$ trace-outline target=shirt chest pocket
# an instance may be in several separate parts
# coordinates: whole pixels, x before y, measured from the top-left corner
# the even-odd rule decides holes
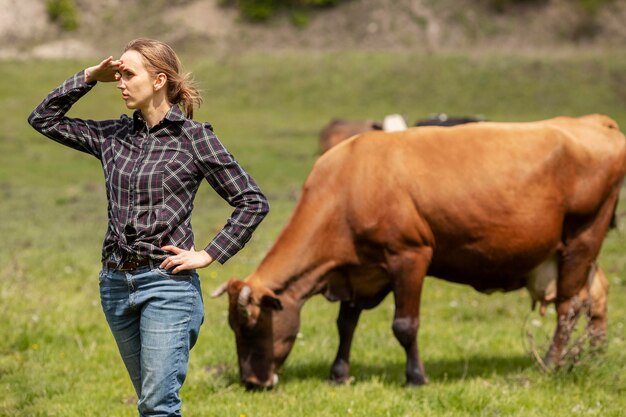
[[[161,170],[154,170],[141,173],[143,172],[138,173],[135,183],[136,193],[136,208],[140,210],[153,210],[163,208],[164,204],[164,172]]]

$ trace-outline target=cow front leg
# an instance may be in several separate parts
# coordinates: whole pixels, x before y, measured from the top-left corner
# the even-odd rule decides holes
[[[405,350],[407,358],[406,369],[406,384],[409,386],[417,386],[425,384],[429,381],[425,374],[424,368],[419,356],[419,351],[417,343],[417,333],[419,325],[419,318],[399,318],[394,318],[392,328],[395,336]]]
[[[336,357],[330,369],[330,382],[340,384],[349,381],[349,369],[350,353],[353,337],[362,309],[362,308],[351,305],[349,301],[342,301],[340,307],[340,311],[336,322],[339,335],[339,345]]]
[[[428,382],[419,354],[417,338],[419,323],[419,315],[421,292],[426,271],[430,260],[430,250],[421,252],[406,254],[390,262],[395,279],[394,285],[395,313],[392,326],[393,333],[405,351],[407,359],[406,366],[406,385],[411,386],[419,386]]]

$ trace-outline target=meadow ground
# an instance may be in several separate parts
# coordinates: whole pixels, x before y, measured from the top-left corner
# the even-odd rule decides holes
[[[352,355],[352,384],[331,387],[325,380],[338,343],[334,322],[339,306],[316,296],[303,309],[301,332],[275,391],[249,394],[239,385],[233,336],[226,322],[226,299],[210,299],[211,290],[232,276],[245,277],[259,262],[289,217],[300,187],[317,156],[317,133],[334,116],[380,119],[387,113],[402,113],[410,122],[439,111],[454,115],[481,115],[495,121],[522,121],[595,112],[608,114],[626,127],[626,54],[588,53],[557,55],[472,54],[454,53],[436,55],[376,52],[330,52],[306,54],[293,52],[276,55],[249,54],[229,59],[188,59],[184,61],[200,81],[206,100],[195,119],[211,121],[223,142],[253,176],[270,198],[272,211],[246,248],[230,261],[201,271],[206,317],[199,342],[192,352],[189,376],[182,392],[185,416],[546,416],[621,416],[626,408],[626,276],[626,238],[620,230],[609,233],[600,259],[611,284],[609,307],[609,342],[602,353],[584,356],[578,366],[550,376],[541,372],[530,358],[526,333],[530,328],[542,350],[554,326],[554,313],[543,319],[529,310],[530,300],[525,292],[483,295],[467,287],[428,279],[424,292],[419,346],[431,384],[418,389],[404,389],[404,354],[390,330],[393,306],[389,298],[377,309],[364,313],[357,330]],[[0,232],[3,244],[0,261],[0,416],[28,417],[136,416],[134,394],[99,306],[97,281],[101,242],[106,226],[106,207],[101,170],[97,160],[46,140],[27,125],[26,117],[45,95],[70,75],[91,63],[74,61],[0,61]],[[205,184],[198,195],[193,220],[198,248],[204,245],[222,225],[231,209]],[[125,110],[113,85],[99,85],[72,110],[71,115],[98,119],[116,117]],[[619,206],[619,215],[622,219],[626,208]]]

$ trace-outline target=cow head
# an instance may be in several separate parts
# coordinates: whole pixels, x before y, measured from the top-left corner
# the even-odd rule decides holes
[[[214,298],[226,292],[229,298],[229,324],[235,335],[241,382],[249,389],[270,388],[276,384],[278,379],[277,373],[291,350],[299,329],[299,310],[295,304],[286,298],[281,299],[270,289],[233,278],[213,292]]]

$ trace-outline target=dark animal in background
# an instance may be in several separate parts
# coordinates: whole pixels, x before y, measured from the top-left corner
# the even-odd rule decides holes
[[[305,183],[293,215],[257,269],[243,281],[233,278],[215,291],[214,296],[227,293],[229,297],[229,323],[235,334],[241,381],[249,387],[269,387],[277,382],[277,373],[292,348],[299,330],[301,309],[306,300],[318,293],[341,303],[337,324],[340,342],[329,376],[334,382],[348,381],[351,342],[361,311],[376,306],[391,292],[396,304],[391,330],[406,352],[406,383],[414,386],[427,382],[417,343],[422,287],[426,275],[472,286],[480,292],[507,291],[528,288],[533,303],[541,303],[542,313],[548,303],[555,303],[557,318],[553,339],[543,361],[554,366],[561,361],[576,318],[584,311],[590,317],[588,329],[594,343],[605,339],[608,282],[595,262],[615,210],[626,169],[626,139],[612,119],[598,114],[577,118],[561,117],[532,123],[472,123],[449,128],[421,127],[393,133],[374,131],[363,133],[333,148],[318,159]]]
[[[446,127],[455,126],[461,124],[480,122],[485,121],[485,119],[481,117],[472,116],[460,117],[449,117],[446,113],[441,113],[432,116],[426,119],[418,120],[415,124],[415,126],[448,126]]]
[[[372,130],[382,130],[382,123],[370,120],[351,120],[336,118],[330,121],[321,131],[319,137],[319,142],[320,154],[324,153],[334,146],[346,139],[357,134]]]
[[[377,130],[383,130],[383,122],[368,120],[351,120],[339,118],[334,118],[320,131],[319,138],[319,146],[320,154],[324,153],[334,146],[354,135],[368,131]],[[481,117],[449,117],[442,113],[423,120],[416,121],[415,126],[452,126],[460,124],[483,121]]]

